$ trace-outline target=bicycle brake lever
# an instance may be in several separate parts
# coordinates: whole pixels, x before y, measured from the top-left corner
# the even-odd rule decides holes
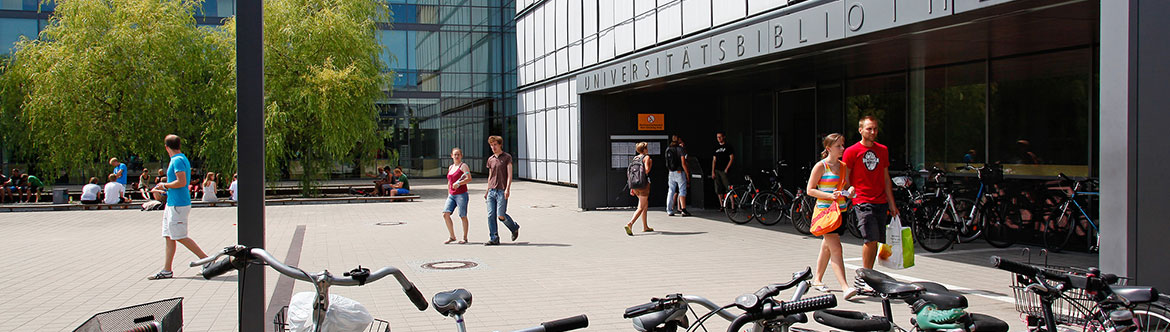
[[[359,265],[358,267],[348,272],[343,273],[344,276],[350,277],[355,280],[359,282],[359,286],[363,286],[370,274],[370,270],[368,268],[364,268]]]

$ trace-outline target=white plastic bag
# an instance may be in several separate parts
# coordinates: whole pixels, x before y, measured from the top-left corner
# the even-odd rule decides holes
[[[357,301],[337,295],[331,294],[329,298],[329,305],[321,331],[328,332],[364,332],[372,322],[373,318],[365,307]],[[294,295],[291,299],[286,317],[289,331],[298,332],[313,332],[315,327],[312,322],[313,308],[313,302],[316,296],[315,292],[301,292]]]
[[[885,243],[882,243],[879,248],[878,261],[881,266],[893,269],[904,269],[914,266],[914,249],[913,238],[911,228],[907,225],[903,226],[899,216],[894,216],[887,227]]]

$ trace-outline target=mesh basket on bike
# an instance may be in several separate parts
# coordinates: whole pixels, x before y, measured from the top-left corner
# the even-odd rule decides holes
[[[1077,288],[1071,288],[1064,291],[1059,298],[1052,303],[1052,310],[1057,324],[1080,326],[1084,325],[1090,315],[1092,309],[1096,306],[1096,302],[1085,290]],[[1013,273],[1011,286],[1016,308],[1018,312],[1034,317],[1044,317],[1042,305],[1037,294],[1026,289],[1028,285],[1023,283],[1027,281],[1029,277]],[[1054,272],[1062,272],[1079,275],[1087,275],[1087,269],[1067,266],[1045,265],[1035,265]],[[1126,285],[1130,278],[1120,277],[1115,285]]]
[[[126,331],[153,321],[161,322],[163,332],[174,332],[181,331],[183,323],[182,312],[182,297],[168,299],[126,307],[96,314],[73,331],[76,332]]]
[[[283,306],[280,310],[274,317],[273,321],[274,327],[274,331],[289,331],[287,316],[288,306]],[[390,332],[390,325],[387,321],[375,318],[372,323],[371,323],[367,332]]]

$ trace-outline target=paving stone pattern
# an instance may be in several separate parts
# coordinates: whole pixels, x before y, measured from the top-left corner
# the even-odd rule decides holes
[[[328,269],[337,275],[360,264],[373,269],[387,265],[398,266],[426,295],[461,287],[474,293],[474,302],[465,319],[470,331],[511,331],[549,320],[585,313],[593,331],[631,331],[631,322],[621,318],[624,309],[670,293],[696,294],[723,305],[768,283],[787,281],[792,273],[814,263],[820,240],[795,234],[787,223],[771,226],[730,224],[718,211],[695,211],[695,217],[667,217],[660,207],[650,212],[650,226],[658,231],[627,236],[621,228],[633,214],[631,210],[578,211],[575,188],[528,182],[515,183],[508,211],[522,227],[519,241],[510,243],[507,228],[500,226],[504,246],[484,247],[487,236],[483,178],[471,185],[469,245],[444,245],[447,236],[441,215],[446,184],[437,180],[416,180],[412,183],[423,199],[415,202],[269,207],[266,211],[267,249],[283,260],[297,225],[307,226],[299,266],[312,272]],[[161,211],[122,210],[0,213],[0,264],[10,271],[0,275],[0,331],[70,331],[97,312],[171,297],[184,296],[185,331],[235,331],[237,322],[237,275],[233,273],[207,281],[196,275],[198,270],[185,265],[196,257],[179,245],[174,279],[153,281],[144,279],[162,267],[163,242],[160,236]],[[1010,299],[1009,274],[985,266],[991,254],[1019,257],[1019,248],[997,250],[977,242],[940,255],[919,254],[916,267],[891,273],[970,289],[971,311],[992,314],[1011,323],[1014,331],[1022,328]],[[391,279],[360,287],[333,287],[330,292],[358,300],[377,318],[390,321],[392,331],[451,331],[455,321],[440,316],[432,309],[419,313]],[[190,235],[209,253],[236,242],[236,207],[192,209]],[[468,260],[480,264],[475,269],[436,271],[421,269],[423,263],[446,260]],[[1053,254],[1053,263],[1093,266],[1097,257],[1084,254]],[[880,314],[880,301],[864,300],[856,302],[840,301],[843,308]],[[859,265],[860,242],[846,236],[846,264]],[[910,314],[906,305],[894,303],[895,323],[908,324]],[[269,299],[275,290],[278,274],[268,269],[266,284]],[[707,325],[710,331],[725,330],[728,322],[713,318]],[[312,284],[296,282],[294,292],[312,291]],[[377,222],[405,222],[395,226],[377,226]],[[825,278],[831,288],[839,289],[831,275]],[[809,329],[828,330],[820,325],[806,324]]]

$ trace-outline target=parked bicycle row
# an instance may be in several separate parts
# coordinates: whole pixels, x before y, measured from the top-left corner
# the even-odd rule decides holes
[[[891,179],[895,205],[905,213],[901,215],[904,224],[913,225],[914,237],[919,246],[930,252],[943,252],[956,244],[973,242],[982,239],[994,247],[1005,248],[1017,243],[1036,244],[1055,252],[1067,249],[1093,251],[1098,249],[1100,221],[1097,217],[1098,180],[1087,178],[1074,178],[1061,173],[1056,174],[1058,180],[1012,180],[1004,178],[1002,168],[992,164],[970,165],[958,167],[954,171],[971,171],[958,174],[936,167],[914,171],[902,171]],[[768,227],[785,221],[802,234],[809,234],[817,199],[808,195],[805,186],[788,186],[779,181],[780,175],[787,164],[781,161],[775,169],[757,172],[761,176],[745,176],[743,185],[732,185],[721,203],[721,208],[730,221],[743,225],[754,220]],[[846,197],[848,207],[842,210],[844,226],[848,233],[858,238],[862,237],[850,198]],[[809,173],[809,167],[801,167],[801,174]]]

